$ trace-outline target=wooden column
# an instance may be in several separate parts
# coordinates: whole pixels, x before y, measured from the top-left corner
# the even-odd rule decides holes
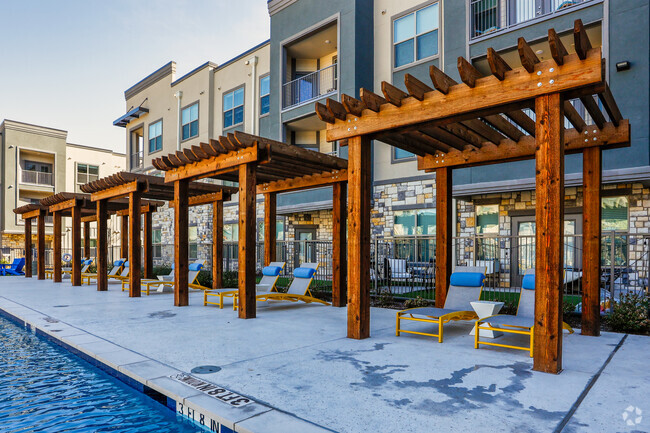
[[[81,286],[81,211],[80,206],[76,205],[71,208],[72,224],[72,267],[71,280],[72,286]]]
[[[128,236],[129,228],[128,217],[129,216],[125,215],[121,217],[121,245],[120,252],[121,258],[128,259]]]
[[[348,217],[348,302],[347,310],[348,316],[348,324],[347,337],[355,339],[362,339],[370,337],[370,253],[371,171],[371,140],[365,136],[357,136],[348,139],[348,186],[350,202]]]
[[[583,264],[582,287],[582,327],[581,331],[582,335],[600,336],[600,283],[601,263],[600,259],[601,249],[601,201],[602,151],[597,146],[583,150]]]
[[[25,229],[25,247],[25,274],[26,278],[32,278],[32,246],[31,248],[32,240],[32,218],[24,219]]]
[[[46,212],[45,210],[41,210],[38,215],[37,220],[37,279],[41,280],[45,280],[45,220]]]
[[[90,240],[91,236],[90,223],[89,221],[85,221],[83,224],[83,233],[84,231],[83,237],[84,241],[83,252],[83,257],[87,259],[91,257],[91,251]]]
[[[438,308],[444,308],[447,292],[449,286],[452,269],[453,260],[452,253],[452,223],[453,202],[452,195],[452,168],[445,167],[436,169],[436,263],[435,286],[435,306]]]
[[[213,240],[212,261],[212,287],[214,290],[223,288],[223,200],[220,200],[213,202],[212,207],[213,212],[212,215]]]
[[[333,183],[333,205],[332,218],[333,222],[332,263],[333,274],[332,279],[332,305],[336,307],[342,307],[347,305],[347,291],[346,280],[347,270],[346,237],[347,193],[347,185],[343,182]]]
[[[239,229],[238,260],[239,318],[247,319],[256,317],[256,283],[255,256],[256,234],[256,166],[252,163],[239,165]]]
[[[131,192],[129,195],[129,218],[128,216],[129,234],[128,244],[129,246],[128,256],[129,264],[129,297],[141,297],[141,243],[141,192]]]
[[[62,239],[61,235],[62,227],[62,219],[61,212],[54,212],[53,215],[54,224],[53,225],[53,281],[57,283],[62,281],[62,268],[61,264],[62,258]]]
[[[264,193],[264,262],[265,266],[269,266],[270,263],[276,261],[276,237],[277,233],[276,225],[277,197],[276,193]]]
[[[144,278],[149,279],[153,278],[153,262],[152,239],[152,212],[148,211],[142,215],[143,221],[143,241],[144,245],[143,252],[143,264],[144,262],[143,274]]]
[[[175,215],[174,224],[174,252],[175,256],[174,277],[175,284],[174,301],[174,306],[186,306],[189,304],[188,271],[189,264],[188,253],[189,248],[188,229],[189,220],[188,191],[188,181],[184,180],[174,181],[174,211]]]
[[[97,291],[108,291],[108,265],[108,252],[107,233],[108,227],[107,223],[108,219],[107,204],[107,200],[100,200],[96,202],[97,210],[96,209],[97,218],[97,237],[96,254],[97,276]]]
[[[564,121],[561,94],[551,94],[537,97],[535,102],[536,122],[536,214],[535,314],[534,341],[534,370],[551,373],[559,373],[562,368],[562,314],[564,219],[564,162],[563,127]]]

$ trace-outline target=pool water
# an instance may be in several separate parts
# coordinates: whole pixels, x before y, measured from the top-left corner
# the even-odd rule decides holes
[[[4,318],[0,317],[0,432],[135,432],[201,432],[196,426],[181,421],[172,410],[122,383],[63,349],[21,328]]]

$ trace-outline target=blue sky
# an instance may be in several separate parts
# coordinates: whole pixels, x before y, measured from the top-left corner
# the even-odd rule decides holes
[[[4,118],[68,130],[68,142],[125,151],[125,129],[112,126],[112,122],[126,111],[123,91],[172,59],[177,62],[177,77],[208,61],[221,63],[269,38],[269,19],[266,0],[19,0],[0,0],[0,38],[2,45],[0,52],[0,121]]]

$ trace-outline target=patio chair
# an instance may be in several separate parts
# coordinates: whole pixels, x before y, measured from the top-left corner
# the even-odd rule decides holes
[[[82,258],[81,263],[82,263],[82,267],[80,271],[82,274],[87,273],[88,269],[93,263],[93,259],[89,258]],[[54,269],[46,269],[45,274],[46,279],[53,279],[54,273]],[[69,275],[72,273],[72,269],[66,267],[61,270],[62,275]]]
[[[533,357],[533,331],[535,320],[535,270],[528,270],[524,276],[516,315],[510,315],[500,314],[484,318],[476,321],[475,326],[475,349],[479,349],[479,345],[487,345],[529,351],[531,357]],[[480,340],[480,330],[489,330],[507,333],[525,335],[529,336],[529,347],[517,346],[485,341]],[[571,335],[574,331],[568,324],[563,322],[563,329],[567,330]]]
[[[402,259],[386,258],[386,262],[388,266],[388,278],[398,280],[405,280],[411,278],[411,274],[408,270],[408,265],[406,259]]]
[[[197,290],[209,290],[209,288],[202,286],[198,283],[198,276],[205,263],[205,260],[198,260],[188,266],[188,287]],[[155,291],[163,294],[165,287],[173,288],[176,284],[175,280],[169,281],[165,281],[150,279],[142,279],[140,284],[144,285],[146,295],[149,297],[152,287],[157,287]],[[122,291],[125,291],[129,286],[129,280],[127,279],[122,281]]]
[[[269,266],[262,268],[262,277],[260,281],[256,286],[256,292],[277,292],[276,284],[282,271],[286,265],[286,262],[271,262]],[[237,288],[226,288],[214,290],[212,289],[204,291],[204,306],[211,305],[218,305],[221,310],[223,307],[223,302],[224,298],[231,297],[233,298],[233,307],[235,308],[234,298],[237,296],[238,290]],[[208,296],[218,297],[218,302],[214,302],[208,301]]]
[[[118,272],[122,270],[123,266],[126,261],[123,257],[113,262],[113,268],[108,272],[107,276],[109,279],[116,276]],[[81,285],[85,280],[90,285],[92,279],[97,279],[98,273],[82,273],[81,278]]]
[[[396,335],[400,336],[401,332],[427,336],[438,337],[438,342],[443,343],[444,324],[453,321],[459,321],[474,320],[478,318],[470,303],[480,299],[485,277],[485,267],[458,266],[450,278],[450,284],[443,308],[429,307],[416,307],[396,312]],[[437,334],[401,329],[401,320],[432,323],[439,325]]]
[[[120,273],[115,275],[109,275],[108,279],[116,279],[121,281],[128,280],[129,278],[129,272],[130,268],[129,265],[129,261],[128,260],[124,262],[123,267]]]
[[[15,258],[11,264],[0,264],[0,272],[3,276],[10,275],[16,276],[25,275],[23,269],[25,265],[25,258]]]
[[[294,277],[286,293],[275,291],[257,292],[256,297],[256,301],[268,301],[272,300],[296,302],[301,301],[306,303],[310,303],[314,302],[326,305],[330,305],[330,303],[314,297],[309,289],[314,277],[315,273],[319,266],[319,263],[303,263],[300,267],[295,269],[293,273]],[[235,296],[233,309],[237,309],[238,299],[238,292]]]
[[[174,277],[174,264],[172,264],[170,273],[166,275],[158,275],[157,278],[158,280],[163,281],[173,281]]]

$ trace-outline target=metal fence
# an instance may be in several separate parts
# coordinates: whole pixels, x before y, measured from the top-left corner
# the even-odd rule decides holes
[[[287,83],[283,84],[283,108],[287,108],[292,106],[297,105],[336,91],[337,89],[337,65],[336,63],[319,70],[302,76]]]
[[[22,170],[22,174],[21,179],[23,183],[39,184],[40,185],[54,186],[54,174],[52,173],[42,172],[30,170]]]

